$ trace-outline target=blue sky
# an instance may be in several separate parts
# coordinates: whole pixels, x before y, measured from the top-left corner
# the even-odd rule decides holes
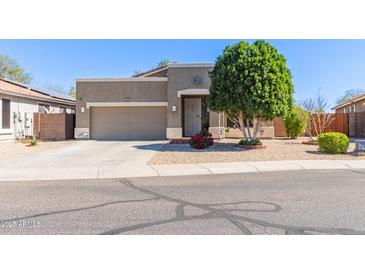
[[[239,40],[0,40],[0,54],[5,54],[17,60],[20,65],[33,76],[33,84],[44,87],[55,86],[67,91],[73,85],[76,78],[89,77],[128,77],[138,70],[147,70],[153,67],[162,59],[181,62],[214,62],[225,46]],[[286,57],[288,66],[292,72],[295,89],[295,99],[300,100],[315,95],[318,89],[322,86],[322,95],[326,97],[331,105],[335,104],[335,100],[346,90],[356,88],[365,88],[365,40],[268,40]]]

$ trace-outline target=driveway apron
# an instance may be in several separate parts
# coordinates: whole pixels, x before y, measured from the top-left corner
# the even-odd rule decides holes
[[[156,176],[156,171],[151,167],[146,164],[154,155],[166,141],[79,141],[58,149],[43,151],[15,159],[7,160],[0,160],[0,181],[25,180],[73,179],[119,178],[122,177],[129,177],[136,173],[139,176]]]

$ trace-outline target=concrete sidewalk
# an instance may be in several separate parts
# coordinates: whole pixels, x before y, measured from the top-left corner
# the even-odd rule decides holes
[[[201,175],[239,173],[248,173],[291,170],[316,170],[331,169],[336,170],[361,169],[365,169],[365,160],[298,160],[292,161],[268,161],[246,162],[218,163],[185,164],[173,165],[152,165],[152,166],[131,161],[110,165],[96,165],[81,167],[64,166],[36,168],[8,168],[0,166],[0,181],[48,180],[72,179],[130,178],[135,177],[168,176]]]
[[[365,169],[365,160],[289,160],[285,161],[266,161],[244,162],[220,163],[183,164],[181,165],[158,165],[152,166],[158,173],[159,176],[171,176],[192,175],[215,174],[243,173],[276,171],[297,170],[304,170],[343,169]]]

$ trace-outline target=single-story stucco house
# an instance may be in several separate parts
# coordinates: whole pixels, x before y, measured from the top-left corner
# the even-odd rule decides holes
[[[337,105],[331,109],[334,109],[336,113],[344,113],[361,112],[365,112],[365,93],[362,94],[345,101],[338,105]]]
[[[215,65],[211,63],[202,63],[184,64],[172,63],[165,66],[142,73],[130,78],[106,78],[76,79],[76,86],[77,99],[76,108],[76,119],[75,138],[106,139],[175,139],[193,135],[204,129],[208,129],[215,138],[236,137],[241,137],[241,133],[238,128],[233,128],[232,124],[223,113],[212,112],[208,109],[206,100],[209,94],[210,80],[209,73]],[[274,137],[273,122],[267,122],[264,128],[263,137]]]
[[[0,78],[0,140],[10,140],[28,136],[33,136],[33,113],[37,112],[44,113],[60,113],[64,112],[69,113],[74,113],[76,104],[75,99],[68,95],[57,92],[36,88],[30,86],[26,84],[20,83],[6,79]]]

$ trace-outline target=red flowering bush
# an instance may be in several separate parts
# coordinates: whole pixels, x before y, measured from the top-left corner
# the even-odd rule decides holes
[[[199,133],[193,136],[191,136],[190,143],[191,146],[197,149],[204,149],[208,147],[208,146],[212,146],[214,143],[214,139],[213,139],[211,134],[206,130],[204,130]]]

